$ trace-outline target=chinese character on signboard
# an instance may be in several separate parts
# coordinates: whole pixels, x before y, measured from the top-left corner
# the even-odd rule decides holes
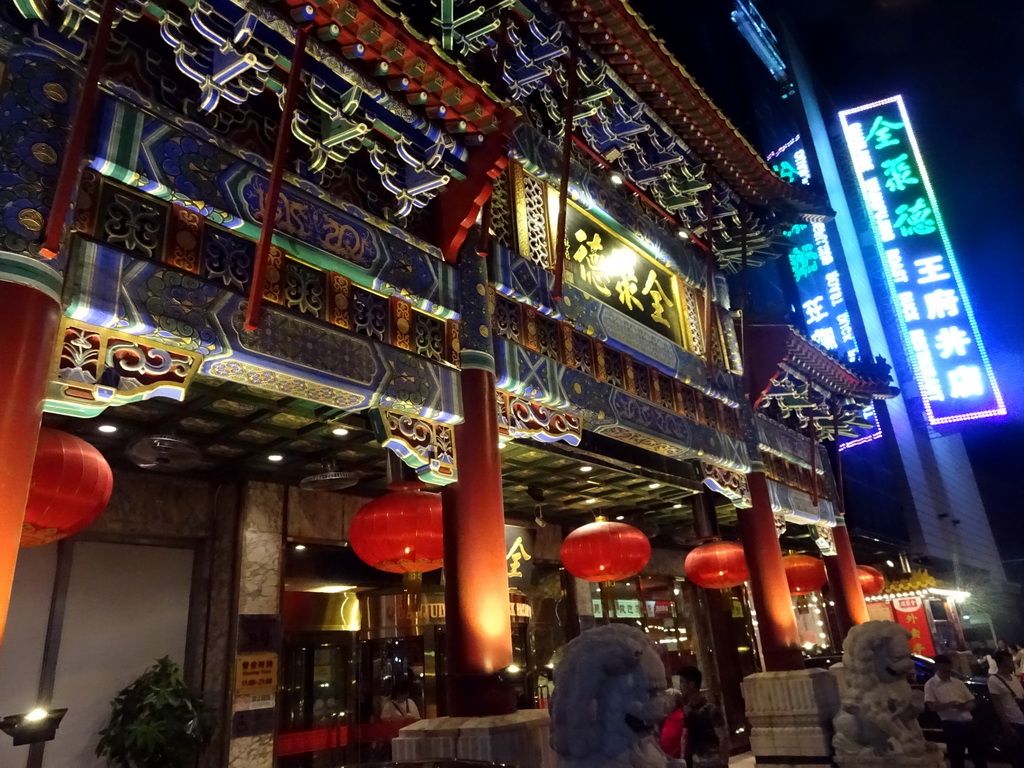
[[[519,526],[505,525],[505,540],[507,575],[510,587],[520,587],[531,584],[533,568],[535,537],[535,530]]]
[[[675,277],[668,269],[643,255],[617,235],[570,204],[566,219],[567,256],[565,265],[568,282],[595,299],[616,309],[684,347],[680,318],[681,302]]]
[[[809,338],[843,362],[852,362],[861,358],[854,332],[839,270],[846,268],[835,259],[825,222],[797,222],[782,232],[787,242],[789,264],[796,283],[796,288]],[[768,156],[774,170],[787,181],[807,185],[811,184],[811,169],[800,136],[796,136],[785,145]],[[881,433],[872,410],[864,414],[868,426],[860,431],[857,437],[843,442],[840,448],[845,449],[878,438]]]
[[[839,113],[863,200],[866,205],[906,351],[931,424],[942,424],[1006,414],[1006,409],[986,353],[958,268],[902,97],[894,97]]]
[[[274,693],[277,688],[277,654],[270,652],[265,653],[249,653],[239,654],[236,659],[235,688],[236,694],[248,696],[260,696]]]

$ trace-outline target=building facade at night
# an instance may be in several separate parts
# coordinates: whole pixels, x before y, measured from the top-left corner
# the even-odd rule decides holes
[[[942,224],[940,194],[927,179],[928,136],[913,134],[913,101],[879,92],[879,102],[862,106],[837,102],[817,84],[799,46],[812,43],[787,33],[802,26],[791,3],[723,0],[711,3],[684,28],[672,29],[670,42],[727,115],[737,123],[781,177],[826,195],[836,215],[833,220],[785,229],[787,257],[758,270],[747,315],[755,322],[781,314],[804,334],[843,360],[882,358],[892,363],[898,394],[865,414],[872,427],[843,445],[843,471],[849,520],[859,561],[879,568],[894,580],[922,567],[943,582],[976,595],[970,614],[985,614],[975,632],[977,644],[993,644],[990,617],[999,632],[1014,632],[1019,612],[1016,586],[1007,583],[985,509],[958,427],[1006,413],[956,261],[955,247]],[[669,21],[652,5],[651,20],[665,30]]]
[[[112,697],[161,655],[177,661],[214,710],[219,723],[202,765],[294,768],[381,759],[404,721],[381,718],[381,704],[405,681],[423,717],[502,715],[544,707],[552,689],[548,670],[565,642],[597,622],[639,624],[657,644],[669,671],[696,662],[720,694],[737,749],[747,740],[739,680],[750,673],[802,668],[801,650],[829,650],[868,615],[846,526],[838,446],[871,438],[878,401],[892,397],[887,365],[836,354],[829,337],[768,313],[754,321],[747,301],[795,238],[815,236],[833,214],[823,195],[774,171],[626,3],[391,3],[339,0],[324,3],[56,3],[23,1],[1,4],[4,216],[0,231],[0,309],[12,371],[0,417],[0,612],[3,712],[67,706],[57,738],[44,746],[0,747],[3,766],[89,765]],[[654,549],[645,567],[614,583],[579,579],[562,566],[564,538],[599,515],[639,531]],[[370,543],[398,540],[405,553],[368,563],[353,521],[373,498],[400,512],[403,497],[442,511],[443,559],[412,550],[441,535],[391,522],[371,531]],[[703,589],[685,574],[684,557],[719,539],[743,545],[745,576],[724,589]],[[93,521],[100,480],[108,464],[114,477],[110,504]],[[812,576],[797,589],[782,549],[799,553]]]

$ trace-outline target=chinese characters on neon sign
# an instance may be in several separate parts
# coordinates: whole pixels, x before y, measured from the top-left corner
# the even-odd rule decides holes
[[[840,271],[842,267],[835,259],[824,222],[799,222],[783,232],[788,242],[788,258],[795,281],[808,333],[813,341],[825,348],[842,361],[853,362],[861,357],[855,337],[848,306],[843,292]],[[767,157],[773,168],[780,177],[791,183],[810,184],[811,174],[806,152],[799,135]],[[865,419],[872,425],[855,439],[843,442],[842,447],[846,448],[877,438],[880,434],[872,409],[865,410]]]
[[[866,205],[907,354],[913,368],[930,424],[942,424],[1006,414],[1006,409],[987,356],[901,95],[839,113],[863,200]]]

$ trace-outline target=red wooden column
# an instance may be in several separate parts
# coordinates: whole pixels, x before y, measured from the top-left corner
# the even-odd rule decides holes
[[[0,407],[0,643],[6,621],[40,427],[48,373],[59,325],[60,309],[58,300],[61,278],[55,271],[33,259],[0,252],[0,356],[5,366]]]
[[[836,481],[838,514],[836,526],[832,530],[835,554],[823,556],[832,599],[835,604],[836,628],[844,639],[852,627],[870,620],[857,571],[857,566],[845,520],[845,504],[844,487],[840,454],[838,449],[839,437],[837,424],[834,439],[827,444],[829,461]]]
[[[460,257],[460,276],[462,287],[462,328],[461,381],[464,422],[454,429],[459,481],[443,490],[444,563],[446,618],[448,715],[458,717],[478,717],[515,712],[515,692],[497,674],[512,662],[511,625],[509,611],[509,592],[504,542],[504,517],[490,305],[486,261],[464,248]]]
[[[837,525],[832,530],[834,541],[835,555],[825,555],[823,558],[838,626],[836,627],[841,635],[841,642],[852,627],[870,620],[864,598],[850,539],[843,515],[837,515]]]
[[[803,665],[799,647],[799,637],[766,479],[763,471],[755,471],[747,475],[752,504],[751,508],[738,510],[738,528],[750,576],[749,585],[756,613],[765,671],[780,671],[800,669]]]

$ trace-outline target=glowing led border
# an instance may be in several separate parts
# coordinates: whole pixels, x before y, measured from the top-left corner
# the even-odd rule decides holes
[[[880,439],[883,435],[883,431],[873,404],[864,410],[864,414],[867,419],[869,411],[872,427],[869,431],[853,439],[847,438],[839,443],[839,450],[842,451]],[[801,134],[798,133],[782,146],[767,155],[765,159],[769,162],[774,159],[781,156],[801,140]],[[847,307],[847,314],[854,303],[843,293],[843,302]],[[853,348],[859,355],[861,351],[855,335],[853,339]],[[833,262],[840,268],[846,269],[845,256],[841,265],[834,257]],[[802,184],[809,184],[810,174],[806,177],[801,177]],[[823,236],[831,249],[827,232],[823,232]],[[855,292],[852,299],[856,299]]]
[[[909,328],[901,312],[895,310],[904,346],[918,385],[928,421],[932,425],[954,423],[1006,415],[1007,410],[985,347],[944,223],[931,182],[924,164],[902,95],[896,95],[891,97],[839,112],[843,133],[848,149],[852,150],[846,133],[851,124],[846,117],[879,107],[895,103],[904,123],[904,129],[910,144],[934,217],[951,271],[981,359],[997,405],[995,409],[965,413],[944,417],[936,417],[933,412],[925,381],[909,336]],[[885,253],[886,249],[877,225],[874,213],[868,210],[868,217],[892,299],[899,293]],[[855,171],[858,187],[866,206],[868,197],[865,189],[863,172]]]

